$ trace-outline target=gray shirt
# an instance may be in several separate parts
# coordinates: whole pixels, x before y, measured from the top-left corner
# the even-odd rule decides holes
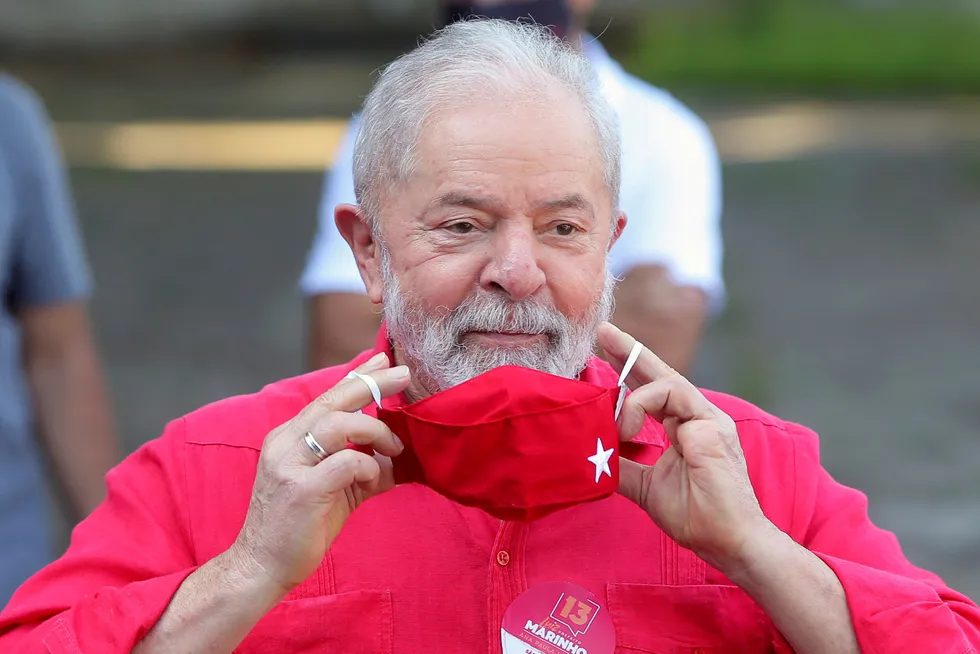
[[[52,555],[47,510],[46,491],[38,445],[33,430],[33,413],[24,372],[18,313],[25,308],[62,303],[84,298],[90,290],[90,279],[65,172],[41,102],[26,86],[0,73],[0,285],[4,300],[0,308],[0,608],[22,581],[49,561]]]

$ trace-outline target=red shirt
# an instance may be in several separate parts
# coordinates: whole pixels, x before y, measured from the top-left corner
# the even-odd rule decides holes
[[[500,624],[507,606],[527,588],[546,581],[570,581],[603,598],[614,622],[618,652],[698,653],[791,651],[765,614],[741,589],[662,533],[645,513],[620,495],[567,509],[530,523],[500,522],[480,510],[457,505],[427,488],[409,483],[366,502],[353,513],[317,571],[260,622],[236,651],[244,653],[319,653],[500,652]],[[169,424],[162,437],[145,445],[107,475],[108,500],[75,529],[68,553],[24,584],[0,617],[0,652],[126,654],[155,623],[186,576],[231,545],[244,522],[263,438],[373,353],[345,365],[278,382],[255,394],[214,403]],[[819,464],[817,436],[732,397],[708,392],[708,398],[735,419],[754,487],[768,519],[829,564],[843,584],[862,651],[871,653],[964,654],[980,648],[980,608],[936,577],[909,564],[893,535],[870,524],[864,494],[837,484]],[[623,453],[643,463],[654,463],[665,448],[660,426],[650,420],[635,444]],[[613,386],[618,377],[598,359],[583,374],[583,380]]]

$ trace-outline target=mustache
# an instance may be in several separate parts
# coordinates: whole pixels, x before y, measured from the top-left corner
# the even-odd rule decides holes
[[[457,340],[466,332],[490,332],[536,334],[545,335],[553,340],[567,332],[571,325],[568,319],[557,309],[538,300],[524,300],[516,302],[489,291],[479,291],[469,297],[445,317],[443,324],[448,336]]]

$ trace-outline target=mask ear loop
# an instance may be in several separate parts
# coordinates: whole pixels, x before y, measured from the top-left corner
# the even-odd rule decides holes
[[[644,347],[641,342],[636,341],[629,354],[619,378],[619,393],[614,416],[617,421],[627,394],[627,387],[624,382],[631,371]]]
[[[367,385],[374,401],[379,408],[381,407],[382,397],[380,389],[375,380],[369,375],[365,375],[352,370],[346,375],[345,379],[359,379]],[[356,413],[361,414],[362,410],[358,410]]]

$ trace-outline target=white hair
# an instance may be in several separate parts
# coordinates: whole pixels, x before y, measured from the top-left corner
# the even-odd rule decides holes
[[[585,56],[552,34],[547,28],[526,22],[478,19],[457,22],[441,30],[413,51],[401,57],[386,68],[366,99],[353,158],[354,183],[357,200],[368,221],[376,230],[381,206],[387,193],[412,176],[416,165],[416,151],[420,135],[435,111],[474,102],[492,102],[492,93],[537,97],[546,89],[563,88],[580,101],[587,114],[594,133],[614,209],[618,209],[621,180],[621,149],[619,125],[616,113],[604,96],[596,73]]]

